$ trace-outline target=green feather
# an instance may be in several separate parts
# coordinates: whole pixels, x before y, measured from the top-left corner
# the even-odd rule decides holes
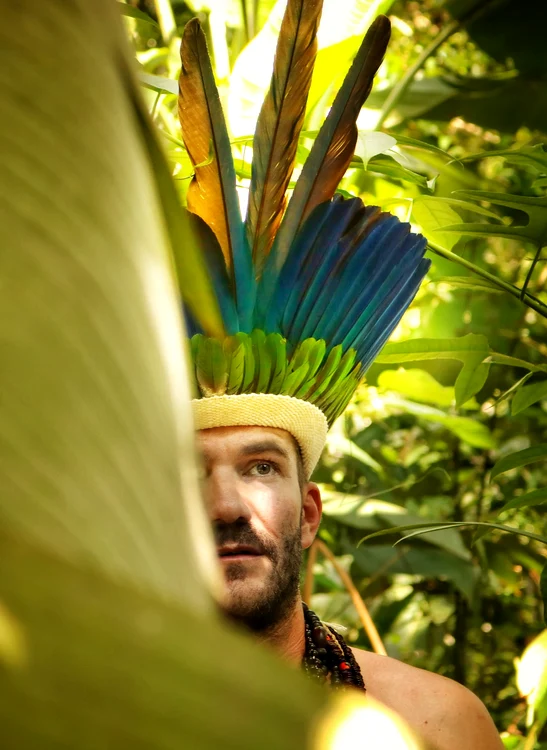
[[[343,413],[351,399],[360,381],[361,367],[359,363],[353,370],[344,382],[332,403],[324,411],[327,420],[330,425]]]
[[[192,373],[195,385],[196,391],[198,394],[202,394],[197,373],[197,360],[198,352],[200,348],[202,340],[206,337],[202,334],[195,334],[190,341],[190,347],[192,366]]]
[[[300,342],[290,358],[289,365],[290,373],[295,371],[305,364],[309,365],[309,356],[315,344],[315,339],[309,338]]]
[[[307,339],[304,343],[305,345],[298,352],[297,360],[304,359],[308,365],[308,372],[305,380],[294,394],[295,398],[301,398],[313,388],[317,380],[317,373],[324,359],[326,348],[326,344],[324,340]]]
[[[251,337],[255,359],[256,366],[255,385],[255,391],[259,393],[265,392],[271,378],[272,370],[272,359],[271,354],[265,344],[266,340],[266,335],[264,331],[259,329],[252,330]]]
[[[313,401],[324,413],[337,397],[337,390],[344,385],[344,381],[352,369],[355,363],[356,353],[354,349],[349,349],[343,356],[338,367],[330,380],[328,388],[318,400]]]
[[[294,393],[294,397],[297,398],[304,399],[306,394],[313,388],[316,382],[317,378],[315,377],[306,377],[306,379],[300,388]]]
[[[309,376],[315,375],[318,371],[324,359],[326,350],[326,343],[323,339],[313,341],[315,342],[309,353],[308,359],[310,368],[309,372]]]
[[[245,367],[245,346],[234,336],[225,338],[224,345],[224,350],[227,361],[228,379],[226,389],[226,393],[230,395],[239,393],[243,382]]]
[[[255,370],[255,360],[251,338],[246,333],[239,333],[235,335],[241,342],[245,349],[245,354],[244,363],[245,361],[243,382],[241,390],[241,393],[247,393],[254,392]]]
[[[325,363],[321,368],[317,376],[313,393],[304,395],[314,403],[315,403],[325,391],[328,387],[331,380],[339,365],[342,358],[342,349],[341,345],[337,345],[330,351]]]
[[[224,394],[226,389],[227,377],[226,358],[224,354],[222,343],[218,339],[202,337],[204,338],[199,344],[196,359],[196,371],[198,383],[203,395],[207,396]]]
[[[271,393],[279,393],[285,379],[287,367],[286,341],[279,333],[272,333],[267,336],[266,341],[266,345],[270,351],[272,359],[272,375],[268,390]]]
[[[283,395],[293,396],[295,392],[299,389],[306,378],[309,370],[309,366],[307,362],[303,364],[296,370],[290,373],[286,378],[281,391]]]

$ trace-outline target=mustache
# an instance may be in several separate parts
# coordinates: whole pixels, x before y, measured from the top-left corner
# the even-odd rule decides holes
[[[249,524],[224,524],[214,527],[214,534],[216,545],[220,547],[227,544],[248,545],[257,548],[261,554],[268,556],[275,560],[277,557],[277,549],[275,545],[259,536]]]

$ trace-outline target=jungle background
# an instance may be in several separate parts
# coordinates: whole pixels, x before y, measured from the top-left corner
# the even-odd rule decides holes
[[[541,3],[522,5],[514,1],[438,0],[383,2],[348,0],[325,4],[318,56],[300,151],[302,161],[367,26],[379,11],[391,16],[392,42],[360,121],[359,149],[342,186],[343,191],[398,214],[427,235],[432,268],[414,303],[369,374],[344,418],[335,425],[316,475],[325,497],[324,522],[302,576],[305,595],[322,618],[341,626],[352,645],[381,649],[406,662],[454,678],[471,688],[487,704],[508,748],[532,748],[543,735],[547,682],[541,575],[546,560],[544,504],[547,500],[547,292],[547,267],[541,253],[547,237],[547,74],[544,40],[547,12]],[[243,203],[248,180],[254,122],[271,74],[272,57],[283,6],[270,0],[128,0],[121,8],[136,55],[149,109],[162,135],[182,202],[192,171],[181,140],[176,114],[178,46],[183,25],[197,13],[205,28],[231,133]],[[363,624],[361,601],[365,601],[382,643]],[[413,524],[444,529],[414,536]],[[362,540],[383,529],[385,535]],[[344,570],[353,582],[348,591]]]

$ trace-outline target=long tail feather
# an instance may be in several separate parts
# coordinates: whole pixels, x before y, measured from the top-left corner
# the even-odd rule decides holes
[[[390,36],[390,23],[386,16],[379,16],[370,27],[328,115],[314,143],[309,156],[304,165],[276,237],[274,248],[277,270],[281,268],[294,238],[306,219],[316,206],[331,199],[353,156],[357,139],[356,119],[372,87],[374,77],[382,61]]]
[[[294,165],[299,136],[303,122],[317,48],[316,34],[322,7],[322,0],[289,0],[281,26],[270,88],[260,112],[253,142],[252,174],[246,223],[247,236],[255,266],[259,272],[271,247],[285,207],[285,196]]]
[[[250,255],[246,241],[236,188],[236,179],[229,137],[208,53],[204,34],[197,19],[192,19],[185,28],[181,45],[181,58],[182,66],[179,81],[179,93],[178,106],[183,139],[194,168],[194,175],[189,186],[187,198],[189,210],[202,218],[215,234],[220,245],[230,277],[240,319],[250,315],[248,311],[254,303],[254,277]]]

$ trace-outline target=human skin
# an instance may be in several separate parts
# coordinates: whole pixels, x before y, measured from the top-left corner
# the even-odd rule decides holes
[[[298,568],[301,551],[312,544],[321,520],[321,494],[315,482],[299,485],[297,454],[293,438],[285,431],[272,428],[236,426],[203,430],[198,435],[198,445],[203,456],[205,494],[209,516],[219,544],[217,548],[226,583],[226,596],[223,607],[228,616],[250,627],[258,638],[295,666],[301,663],[305,648],[303,612],[298,588],[286,577],[292,566]],[[503,746],[493,723],[482,702],[465,687],[449,679],[405,664],[395,659],[352,648],[362,671],[368,694],[394,710],[435,750],[501,750]],[[271,612],[260,609],[275,588],[280,595],[285,590],[285,599],[273,610],[281,619],[273,624],[266,624]],[[301,547],[295,551],[287,548],[287,538],[293,538]],[[262,616],[256,617],[257,607]]]

